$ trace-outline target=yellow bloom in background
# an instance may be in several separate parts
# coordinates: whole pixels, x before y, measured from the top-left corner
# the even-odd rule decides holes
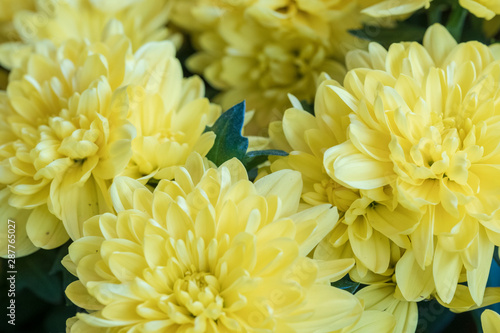
[[[110,0],[77,0],[73,1],[63,0],[37,0],[35,8],[25,8],[31,10],[19,11],[13,16],[13,25],[21,41],[6,43],[0,46],[0,63],[5,67],[10,68],[16,64],[18,53],[33,52],[33,43],[47,39],[58,45],[69,39],[86,40],[97,42],[101,40],[103,31],[112,20],[117,20],[122,23],[124,32],[131,41],[133,49],[136,50],[149,41],[163,40],[170,36],[179,43],[179,36],[172,36],[166,28],[169,16],[170,6],[167,1],[145,0],[118,1]]]
[[[442,25],[434,25],[427,31],[423,45],[415,43],[393,44],[388,51],[376,44],[371,44],[369,52],[356,51],[348,55],[348,64],[352,69],[346,76],[343,87],[330,86],[336,97],[330,101],[343,101],[331,109],[349,117],[348,140],[327,150],[325,154],[324,165],[329,175],[344,186],[362,190],[375,190],[390,186],[396,195],[397,200],[405,209],[417,210],[422,214],[413,226],[408,225],[412,251],[407,251],[396,267],[396,279],[402,293],[409,301],[417,296],[414,291],[434,281],[438,294],[445,303],[450,302],[455,292],[461,271],[465,269],[471,294],[477,304],[481,304],[491,261],[494,245],[500,243],[497,213],[500,206],[500,198],[497,192],[496,156],[498,143],[496,99],[499,89],[500,62],[496,61],[488,47],[475,41],[458,45]],[[413,270],[420,271],[418,275],[402,274]],[[419,287],[415,288],[414,276],[419,276]],[[396,231],[403,236],[408,232]]]
[[[429,8],[431,0],[361,0],[361,2],[364,6],[363,13],[375,17],[381,17],[398,16],[410,14],[422,8]]]
[[[491,310],[486,310],[482,313],[481,318],[481,322],[483,330],[484,333],[499,333],[500,331],[500,315],[497,313]]]
[[[500,14],[500,2],[493,0],[459,0],[460,5],[478,17],[483,18],[490,20],[495,16]]]
[[[363,13],[375,17],[381,17],[396,16],[410,14],[422,8],[429,8],[431,0],[360,0],[370,4],[369,6],[363,9]],[[495,0],[459,0],[459,4],[477,17],[483,18],[490,20],[497,15],[500,14],[500,3]]]
[[[2,9],[0,12],[0,43],[18,40],[19,36],[14,26],[13,22],[13,18],[17,12],[25,10],[31,10],[35,9],[35,0],[0,0],[0,8]]]
[[[343,61],[346,52],[357,47],[365,46],[365,42],[349,34],[347,30],[361,27],[361,15],[357,2],[293,1],[273,2],[269,1],[197,1],[190,1],[189,3],[177,2],[174,11],[189,13],[197,23],[185,27],[188,18],[181,16],[177,19],[185,24],[181,27],[190,33],[194,45],[198,52],[187,60],[188,69],[201,74],[214,87],[223,92],[215,99],[225,110],[245,99],[250,110],[255,110],[255,116],[250,131],[256,134],[272,120],[281,119],[283,111],[288,105],[287,93],[291,93],[301,100],[312,102],[320,74],[324,72],[341,81],[345,73]]]
[[[137,181],[124,177],[117,178],[111,189],[116,214],[105,214],[88,219],[84,227],[84,237],[73,243],[63,263],[79,280],[69,285],[65,293],[73,302],[90,312],[77,314],[77,319],[68,320],[69,331],[95,331],[99,328],[108,332],[126,330],[188,332],[328,332],[352,325],[359,319],[362,311],[361,303],[352,294],[329,286],[329,282],[339,279],[353,266],[353,260],[320,261],[306,256],[337,222],[338,212],[328,204],[298,212],[301,187],[300,174],[289,170],[278,172],[251,183],[242,164],[234,158],[217,169],[206,169],[199,155],[193,154],[184,167],[176,170],[175,181],[162,180],[153,193]]]
[[[204,96],[205,91],[203,82],[198,76],[184,79],[180,62],[175,57],[175,48],[172,43],[164,42],[155,42],[146,45],[135,53],[135,67],[124,81],[131,84],[127,88],[129,99],[129,106],[130,110],[128,118],[137,130],[137,136],[132,142],[133,156],[124,174],[136,179],[141,178],[145,181],[150,177],[172,179],[174,166],[183,166],[191,152],[195,151],[204,157],[214,144],[215,134],[211,132],[203,133],[207,125],[211,126],[220,114],[220,107],[211,104]]]

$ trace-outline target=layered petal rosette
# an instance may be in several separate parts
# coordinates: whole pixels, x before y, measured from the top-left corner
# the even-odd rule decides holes
[[[61,245],[70,237],[75,240],[81,236],[82,223],[91,216],[113,210],[108,190],[115,176],[123,174],[146,181],[152,177],[173,178],[173,166],[183,165],[192,151],[205,155],[213,145],[215,134],[204,129],[220,115],[220,108],[210,104],[204,97],[204,83],[197,77],[183,78],[181,66],[175,55],[175,46],[169,41],[147,43],[133,54],[130,41],[123,33],[122,24],[113,20],[103,32],[103,40],[97,43],[75,40],[68,41],[58,48],[48,42],[36,43],[37,52],[20,58],[20,66],[14,68],[10,76],[8,89],[0,105],[5,123],[0,129],[2,153],[0,182],[9,189],[1,201],[10,208],[34,210],[26,224],[27,234],[35,246],[49,249]]]
[[[351,279],[380,289],[391,283],[392,296],[399,302],[413,302],[436,297],[446,306],[463,312],[454,297],[457,290],[463,295],[470,294],[461,302],[469,307],[499,300],[497,295],[485,301],[484,294],[494,247],[499,243],[498,212],[500,198],[496,190],[495,164],[497,152],[495,101],[497,97],[500,65],[489,48],[477,42],[457,44],[443,27],[436,25],[429,29],[422,45],[415,43],[393,44],[388,51],[377,44],[370,44],[369,51],[353,51],[346,57],[349,70],[343,85],[326,77],[318,89],[315,101],[315,117],[303,109],[298,100],[292,97],[293,108],[286,111],[282,122],[272,123],[269,130],[274,147],[291,152],[288,156],[274,159],[270,167],[271,172],[290,168],[301,172],[304,183],[302,201],[313,206],[330,203],[338,207],[341,221],[319,245],[314,252],[314,258],[355,258],[356,266],[350,273]],[[395,313],[398,331],[404,331],[407,311]],[[416,306],[408,304],[415,315]],[[457,284],[468,281],[468,287]]]
[[[347,140],[348,116],[350,110],[333,91],[341,86],[335,81],[325,77],[317,92],[315,100],[315,116],[304,110],[298,101],[292,97],[295,107],[286,111],[282,122],[271,123],[269,131],[273,146],[291,153],[287,156],[275,159],[270,168],[271,173],[285,168],[300,171],[304,183],[302,199],[306,204],[313,206],[329,203],[339,208],[340,222],[320,244],[314,255],[318,258],[356,258],[355,277],[355,280],[366,283],[389,280],[394,272],[394,265],[401,256],[399,249],[411,246],[407,235],[415,229],[420,215],[419,211],[406,208],[398,203],[390,186],[368,190],[360,190],[340,183],[329,175],[323,163],[325,151]],[[380,275],[376,279],[372,273]]]
[[[339,279],[353,266],[353,259],[326,261],[312,259],[306,256],[338,221],[337,210],[327,204],[298,212],[301,184],[300,174],[289,170],[278,172],[251,183],[242,164],[234,158],[217,169],[206,169],[199,155],[191,155],[185,167],[176,169],[175,181],[162,180],[153,192],[134,180],[124,177],[116,179],[111,189],[116,214],[103,214],[89,219],[84,226],[84,237],[73,243],[63,263],[79,279],[67,288],[66,293],[73,302],[87,311],[68,321],[70,331],[118,332],[125,330],[156,332],[328,332],[355,324],[361,315],[362,305],[353,295],[330,286],[330,281]]]
[[[443,26],[435,25],[427,31],[423,45],[412,43],[393,44],[388,51],[373,43],[368,52],[358,51],[347,56],[351,71],[347,74],[343,87],[335,86],[330,87],[340,105],[332,108],[343,114],[348,110],[349,124],[346,141],[327,150],[324,156],[324,165],[328,174],[345,187],[370,191],[390,186],[398,203],[409,210],[418,210],[421,215],[405,233],[397,226],[399,234],[408,234],[411,242],[396,268],[396,279],[403,294],[409,299],[416,299],[415,286],[409,282],[420,276],[417,280],[422,287],[428,283],[434,283],[438,294],[445,303],[452,300],[461,273],[466,272],[470,292],[477,304],[481,304],[494,248],[500,242],[498,218],[500,203],[497,162],[499,139],[497,129],[500,64],[487,46],[477,42],[457,44]],[[413,269],[420,274],[406,274]]]
[[[357,2],[320,1],[201,1],[177,2],[173,12],[179,14],[174,20],[192,35],[194,45],[198,52],[189,58],[186,63],[189,69],[204,76],[211,85],[222,92],[215,98],[225,110],[245,99],[250,110],[255,110],[252,132],[256,134],[272,120],[281,119],[283,110],[288,106],[287,93],[291,93],[301,100],[313,101],[319,75],[324,72],[341,81],[345,73],[343,59],[347,51],[366,45],[364,41],[348,33],[349,29],[361,28],[362,17]]]
[[[195,151],[204,157],[212,147],[215,139],[215,134],[210,131],[205,131],[207,126],[211,126],[221,113],[220,107],[210,103],[204,96],[205,92],[204,84],[200,78],[196,76],[184,78],[180,62],[175,56],[175,48],[173,44],[168,42],[152,42],[145,45],[134,54],[134,66],[125,79],[128,95],[130,112],[128,118],[137,130],[137,136],[132,143],[133,156],[124,174],[137,179],[141,178],[143,182],[153,177],[157,179],[172,179],[174,167],[183,165],[191,152]]]
[[[135,134],[135,129],[127,119],[128,111],[126,92],[119,88],[123,81],[125,72],[124,66],[131,56],[129,40],[121,35],[109,35],[103,42],[91,44],[72,40],[57,48],[51,42],[37,44],[38,52],[19,60],[23,63],[11,72],[6,93],[6,102],[1,104],[8,125],[2,135],[11,135],[2,146],[1,181],[11,192],[8,205],[18,209],[32,209],[31,218],[27,221],[26,228],[28,236],[37,247],[52,248],[64,243],[69,237],[78,238],[81,230],[80,219],[108,211],[112,206],[107,190],[113,178],[125,168],[131,156],[131,141]]]

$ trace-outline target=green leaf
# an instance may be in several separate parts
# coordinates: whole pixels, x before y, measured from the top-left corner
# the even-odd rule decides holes
[[[350,33],[362,39],[378,42],[387,49],[392,43],[399,43],[403,41],[422,41],[426,30],[425,27],[415,25],[407,23],[399,23],[395,28],[387,28],[379,26],[365,25],[361,30],[350,30]]]
[[[304,110],[309,113],[313,115],[314,115],[314,103],[311,103],[306,100],[301,100],[300,102]]]
[[[234,106],[225,112],[220,116],[212,127],[207,127],[206,131],[213,131],[216,135],[216,137],[214,145],[207,155],[207,158],[219,166],[226,161],[235,157],[239,159],[244,165],[248,172],[255,168],[260,164],[266,161],[269,155],[282,156],[288,156],[286,152],[279,150],[264,150],[247,152],[249,142],[248,138],[241,135],[243,127],[245,114],[245,101]]]
[[[446,327],[452,322],[456,315],[446,308],[441,305],[435,300],[425,300],[417,303],[418,309],[418,319],[417,332],[428,333],[438,333],[443,332]]]
[[[456,3],[452,8],[452,10],[447,22],[446,27],[451,34],[457,41],[461,41],[463,29],[464,29],[464,24],[468,13],[466,9]]]
[[[255,168],[259,165],[265,162],[268,158],[268,156],[289,156],[287,155],[289,154],[284,151],[271,149],[269,150],[251,151],[246,153],[243,163],[248,171],[249,171]]]
[[[206,131],[212,131],[217,135],[213,146],[206,157],[218,166],[230,159],[235,157],[242,161],[243,161],[248,147],[249,142],[247,138],[241,135],[244,122],[245,110],[245,102],[243,101],[223,113],[217,120],[212,127],[207,127]]]
[[[499,251],[498,245],[497,247],[496,245],[493,257],[498,266],[500,266],[500,262]]]
[[[349,292],[353,294],[354,294],[360,285],[360,283],[359,282],[355,282],[350,279],[349,275],[346,275],[341,279],[335,282],[331,283],[331,285],[335,287]]]

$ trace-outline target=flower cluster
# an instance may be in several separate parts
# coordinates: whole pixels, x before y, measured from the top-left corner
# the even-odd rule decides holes
[[[473,304],[482,305],[494,246],[500,244],[496,217],[500,208],[496,160],[499,140],[496,130],[498,113],[495,103],[499,90],[500,63],[489,48],[476,42],[458,44],[442,26],[436,25],[428,30],[423,43],[394,44],[387,50],[376,44],[370,44],[368,51],[354,51],[348,55],[349,70],[342,85],[332,80],[325,80],[317,91],[314,116],[298,107],[287,110],[282,123],[273,123],[269,130],[276,145],[291,152],[289,156],[272,162],[271,171],[290,168],[301,172],[305,183],[302,200],[313,207],[328,202],[338,207],[342,221],[316,249],[314,258],[356,258],[356,268],[349,273],[353,280],[374,285],[360,291],[360,298],[371,291],[377,295],[393,294],[401,301],[410,303],[437,296],[445,305],[450,304],[458,292],[469,293]],[[469,282],[465,292],[459,282]],[[368,299],[387,297],[369,295]]]
[[[476,0],[99,0],[0,0],[0,253],[23,293],[16,303],[24,308],[24,296],[44,299],[43,324],[20,315],[17,326],[22,330],[82,332],[397,333],[415,332],[441,321],[437,316],[470,311],[480,332],[495,333],[500,325],[498,284],[500,233],[500,13],[499,1]],[[475,311],[491,304],[491,310]],[[70,314],[58,323],[62,312]]]
[[[210,84],[222,91],[217,99],[225,109],[245,99],[250,109],[256,110],[254,132],[264,127],[272,120],[280,119],[287,104],[287,94],[291,93],[301,100],[312,102],[316,90],[318,78],[323,71],[340,81],[345,73],[343,58],[347,51],[365,45],[363,41],[348,34],[347,30],[361,27],[360,4],[356,1],[230,1],[198,0],[196,1],[180,1],[172,16],[173,21],[184,29],[188,30],[198,51],[187,62],[188,67],[195,72],[203,74]]]
[[[14,6],[14,1],[7,0],[11,9],[9,18],[10,30],[3,32],[0,41],[5,43],[0,46],[0,64],[4,67],[11,68],[18,64],[19,54],[24,54],[32,52],[36,42],[47,39],[58,45],[70,39],[85,39],[95,43],[101,40],[103,31],[115,20],[121,22],[123,31],[132,43],[133,50],[137,50],[144,44],[150,41],[158,41],[170,37],[178,42],[179,38],[168,31],[165,27],[169,17],[170,7],[166,1],[140,0],[118,2],[111,0],[100,1],[90,0],[44,0],[16,1]]]
[[[137,181],[124,177],[116,179],[111,189],[116,214],[105,214],[91,218],[84,226],[84,236],[71,245],[64,265],[80,279],[69,286],[66,293],[75,304],[91,311],[71,320],[71,331],[93,330],[99,327],[118,330],[200,332],[282,331],[291,332],[326,332],[354,324],[362,310],[359,300],[348,292],[330,287],[328,282],[338,279],[353,266],[352,259],[320,261],[305,257],[315,245],[338,221],[337,211],[328,204],[297,212],[301,190],[301,178],[298,172],[287,170],[264,177],[254,184],[248,181],[245,168],[238,160],[230,160],[217,169],[205,168],[200,155],[192,155],[185,168],[176,169],[175,181],[162,180],[152,193]]]
[[[108,189],[114,177],[124,173],[135,178],[147,179],[158,176],[169,178],[174,166],[184,164],[190,152],[196,151],[205,156],[213,143],[214,133],[203,133],[205,127],[214,121],[221,110],[204,99],[204,85],[198,77],[183,79],[181,67],[175,56],[174,46],[168,41],[147,44],[132,54],[131,41],[124,35],[119,21],[112,21],[110,27],[103,32],[103,41],[93,43],[72,39],[57,47],[47,41],[36,44],[37,52],[20,59],[20,65],[12,69],[7,90],[3,95],[2,114],[6,126],[0,130],[3,139],[0,166],[2,172],[1,185],[8,188],[2,201],[13,209],[30,210],[30,217],[26,222],[26,233],[33,246],[17,253],[26,255],[38,248],[54,248],[66,242],[69,237],[76,239],[81,236],[83,222],[94,215],[110,211],[111,205]],[[197,119],[197,128],[190,123],[192,118]]]

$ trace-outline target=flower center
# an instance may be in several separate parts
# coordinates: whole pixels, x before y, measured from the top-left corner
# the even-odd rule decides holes
[[[200,272],[196,273],[187,272],[183,278],[176,281],[174,285],[174,295],[175,295],[179,305],[185,307],[194,317],[205,316],[216,321],[221,314],[223,307],[223,298],[219,295],[220,285],[216,277],[208,273],[204,273]]]

